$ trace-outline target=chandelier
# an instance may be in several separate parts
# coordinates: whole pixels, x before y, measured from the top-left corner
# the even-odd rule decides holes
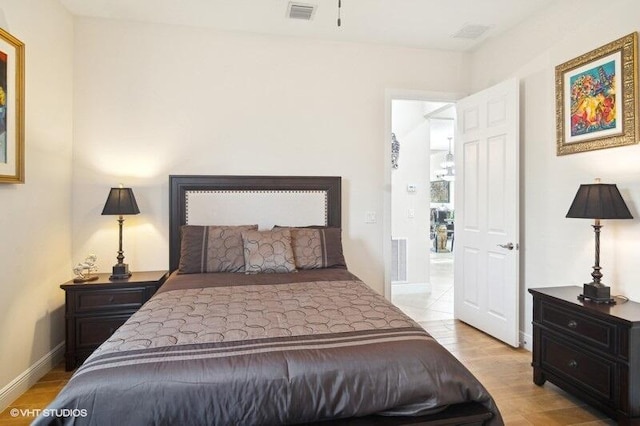
[[[450,137],[448,138],[449,144],[449,148],[448,152],[445,157],[445,161],[440,164],[443,169],[436,173],[436,178],[447,181],[455,181],[455,174],[454,165],[455,167],[454,157],[451,150],[452,148],[452,138]]]

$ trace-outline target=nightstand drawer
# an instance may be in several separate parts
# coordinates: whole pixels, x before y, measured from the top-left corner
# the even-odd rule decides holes
[[[619,301],[612,305],[595,303],[577,298],[584,288],[576,286],[529,289],[533,297],[533,382],[540,387],[547,381],[582,399],[608,415],[622,425],[640,425],[640,359],[637,355],[640,347],[640,303]]]
[[[542,335],[542,343],[541,364],[545,368],[577,386],[585,388],[590,392],[607,401],[613,401],[614,397],[613,393],[616,367],[615,363],[574,346],[566,344],[547,335]]]
[[[77,335],[76,338],[77,348],[80,349],[84,347],[97,347],[109,338],[130,316],[130,314],[125,314],[125,315],[89,318],[79,318],[77,321],[76,331]]]
[[[136,288],[113,290],[103,290],[81,291],[76,292],[75,297],[75,308],[77,312],[89,311],[93,311],[101,309],[138,309],[148,299],[145,287],[138,287]]]
[[[604,322],[552,305],[543,302],[541,305],[541,320],[543,324],[562,332],[566,332],[582,341],[586,340],[595,347],[603,349],[611,353],[615,353],[615,338],[616,328],[614,324]]]

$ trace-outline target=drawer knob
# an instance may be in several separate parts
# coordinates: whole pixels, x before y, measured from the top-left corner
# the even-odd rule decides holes
[[[571,360],[570,362],[569,360],[568,366],[573,369],[577,368],[578,364],[577,361],[573,360]]]
[[[570,320],[568,323],[568,327],[572,329],[573,329],[577,328],[577,324],[578,325],[576,321],[574,320]]]

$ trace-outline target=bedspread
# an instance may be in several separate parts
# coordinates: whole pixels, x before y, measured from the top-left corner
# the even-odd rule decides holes
[[[398,309],[357,279],[226,286],[221,284],[199,287],[176,285],[157,294],[136,313],[86,360],[49,408],[85,409],[88,416],[63,419],[76,424],[156,424],[259,425],[290,424],[379,413],[385,415],[418,415],[437,411],[451,404],[467,401],[479,401],[496,413],[490,424],[503,424],[489,394],[470,372],[414,322]],[[39,417],[35,424],[47,424],[55,419]]]

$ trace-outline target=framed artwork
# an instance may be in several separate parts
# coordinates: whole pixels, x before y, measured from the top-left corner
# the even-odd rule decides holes
[[[555,70],[557,155],[562,155],[633,144],[638,143],[637,112],[637,33],[633,33],[557,66]]]
[[[449,203],[450,194],[449,187],[449,181],[441,180],[436,181],[431,181],[431,203]]]
[[[24,145],[24,44],[19,40],[4,30],[0,29],[0,183],[24,183],[25,154]]]

